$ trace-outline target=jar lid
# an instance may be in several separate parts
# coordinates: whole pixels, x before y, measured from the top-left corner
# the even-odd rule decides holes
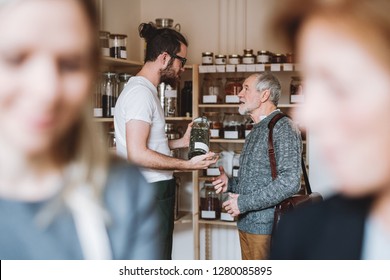
[[[117,75],[117,73],[113,72],[104,72],[103,75],[104,76],[109,78],[114,77],[118,76]]]
[[[202,56],[213,56],[213,52],[202,52]]]
[[[257,52],[258,55],[263,54],[268,54],[269,56],[270,52],[266,50],[261,50]]]
[[[220,54],[216,55],[215,54],[215,58],[226,58],[226,55]]]
[[[228,56],[230,57],[228,58],[240,58],[241,56],[237,54],[232,54]]]
[[[128,79],[133,76],[134,75],[132,75],[128,73],[119,73],[118,76],[120,78]]]
[[[255,57],[255,55],[253,54],[248,53],[243,55],[245,56],[243,57]]]
[[[110,34],[110,38],[126,38],[129,37],[125,34]]]
[[[244,49],[244,54],[253,54],[253,49]]]
[[[102,30],[100,30],[99,33],[101,35],[107,35],[105,36],[112,34],[110,32]]]

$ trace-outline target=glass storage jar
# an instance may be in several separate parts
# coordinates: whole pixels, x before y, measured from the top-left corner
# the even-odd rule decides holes
[[[166,123],[165,126],[165,133],[168,139],[169,140],[173,140],[178,139],[182,136],[180,134],[173,123]],[[174,149],[170,150],[170,156],[175,158],[179,158],[179,154],[180,150],[178,149]]]
[[[109,57],[110,57],[110,49],[109,44],[110,36],[110,32],[106,31],[100,31],[99,34],[99,39],[101,51],[102,56]]]
[[[241,56],[237,54],[231,54],[230,56],[229,54],[228,64],[236,65],[241,63]]]
[[[207,73],[204,77],[203,81],[202,90],[202,103],[215,103],[213,104],[220,103],[218,104],[223,103],[223,95],[222,78],[218,77],[214,77]]]
[[[212,65],[213,63],[213,52],[203,52],[202,55],[202,65]]]
[[[249,54],[244,54],[243,58],[242,59],[242,63],[245,64],[254,64],[256,59],[256,56],[253,54],[251,54],[247,53]]]
[[[123,34],[111,34],[110,37],[110,56],[114,58],[127,59],[127,35]]]
[[[232,176],[234,177],[238,177],[238,173],[240,165],[240,159],[241,151],[237,150],[233,152],[235,153],[234,154],[232,160]]]
[[[116,143],[115,132],[113,131],[109,131],[108,134],[108,147],[110,148],[114,148],[116,147]]]
[[[166,87],[164,93],[164,113],[165,117],[176,117],[177,115],[177,90],[173,89],[170,85],[166,85]]]
[[[220,55],[215,55],[215,64],[218,65],[225,65],[227,61],[226,56],[227,55],[218,54]]]
[[[103,74],[103,78],[101,86],[102,105],[103,109],[103,117],[113,117],[114,113],[114,109],[117,95],[117,74],[113,72],[106,72],[104,73]]]
[[[218,155],[218,160],[213,164],[208,167],[205,171],[205,175],[208,176],[219,176],[220,174],[219,168],[220,166],[224,167],[224,163],[225,159],[221,150],[216,150],[214,151],[216,155],[217,157]]]
[[[243,116],[237,113],[226,113],[225,112],[223,121],[224,137],[226,139],[240,139],[244,138],[244,121]]]
[[[303,93],[302,82],[301,77],[296,76],[292,76],[294,77],[291,77],[290,88],[290,103],[300,103],[304,102],[304,97]]]
[[[213,220],[221,218],[220,217],[221,212],[220,203],[220,194],[217,194],[214,187],[212,183],[212,181],[205,181],[203,186],[200,192],[200,217],[203,219]]]
[[[195,119],[194,118],[192,129],[191,128],[190,141],[189,148],[188,159],[190,159],[195,156],[206,154],[209,150],[209,123],[207,118],[203,116],[204,117],[199,117]]]
[[[286,63],[294,63],[295,59],[294,54],[292,53],[287,53],[285,56]]]
[[[205,112],[204,115],[208,120],[209,121],[210,131],[210,138],[211,138],[215,139],[222,138],[223,130],[222,116],[221,115],[219,112]]]
[[[237,218],[236,217],[232,217],[222,206],[222,204],[230,199],[229,193],[222,193],[221,196],[221,209],[220,220],[225,221],[231,222],[236,221]]]
[[[120,94],[121,93],[131,77],[132,77],[132,75],[127,73],[119,73],[118,76],[118,98]]]
[[[271,54],[270,52],[265,50],[262,50],[257,52],[257,63],[262,64],[266,64],[271,62]]]
[[[185,80],[183,89],[181,90],[180,101],[180,114],[181,116],[190,117],[192,116],[192,81],[186,81]]]
[[[272,57],[272,63],[279,64],[284,63],[286,62],[286,58],[285,55],[281,54],[274,54]]]
[[[228,103],[239,103],[239,99],[238,95],[242,89],[242,78],[228,78],[226,79],[225,88],[225,102]]]
[[[101,87],[98,82],[94,87],[93,102],[93,116],[96,117],[102,117],[103,115],[102,98],[101,91]]]

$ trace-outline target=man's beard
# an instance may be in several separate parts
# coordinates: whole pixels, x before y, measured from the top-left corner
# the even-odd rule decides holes
[[[180,79],[180,78],[175,72],[170,65],[166,69],[162,70],[161,71],[161,75],[160,82],[170,85],[172,88],[176,88],[177,84]]]

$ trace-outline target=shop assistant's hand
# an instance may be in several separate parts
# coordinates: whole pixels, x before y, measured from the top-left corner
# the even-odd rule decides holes
[[[226,192],[227,190],[228,181],[228,177],[225,172],[223,166],[219,166],[220,175],[218,177],[214,178],[212,184],[213,184],[217,194],[221,192]]]
[[[192,130],[193,122],[192,122],[188,124],[187,129],[185,133],[182,138],[182,143],[183,147],[189,147],[191,131]]]
[[[239,194],[235,194],[229,193],[230,199],[222,204],[222,208],[223,206],[227,212],[228,213],[233,217],[235,217],[239,215],[240,213],[240,211],[238,207],[238,200]]]
[[[216,162],[218,160],[218,156],[214,153],[213,152],[209,152],[203,155],[196,156],[192,158],[188,162],[189,166],[187,169],[195,170],[198,169],[205,169]]]

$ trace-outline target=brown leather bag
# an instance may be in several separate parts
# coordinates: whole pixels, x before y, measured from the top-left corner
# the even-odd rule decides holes
[[[311,189],[307,174],[306,166],[302,155],[301,157],[301,164],[305,182],[303,194],[296,194],[282,201],[275,206],[273,232],[276,230],[277,225],[280,220],[281,216],[295,208],[305,205],[313,203],[320,202],[323,200],[322,195],[316,192],[313,193]],[[268,150],[271,168],[271,174],[274,181],[277,177],[277,171],[273,140],[273,129],[276,123],[282,118],[288,116],[282,113],[279,113],[272,118],[268,125],[269,130],[268,145]]]

